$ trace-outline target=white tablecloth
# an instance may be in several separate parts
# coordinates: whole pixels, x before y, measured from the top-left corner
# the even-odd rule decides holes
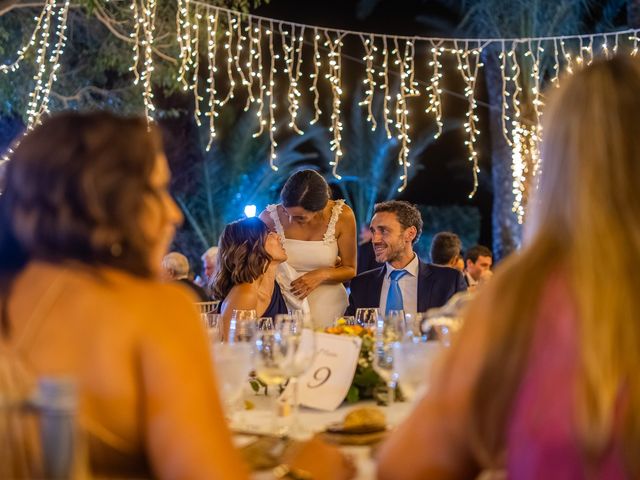
[[[268,433],[272,425],[272,420],[274,412],[271,402],[273,398],[262,396],[246,396],[256,407],[252,410],[246,410],[236,415],[233,427],[242,430],[257,432]],[[374,406],[376,402],[366,401],[350,405],[344,404],[335,411],[331,412],[318,411],[302,407],[299,411],[299,423],[303,430],[302,434],[309,437],[315,433],[323,431],[328,424],[342,421],[347,413],[352,409],[364,406]],[[357,480],[375,479],[375,463],[371,457],[371,448],[366,446],[340,447],[346,453],[354,458],[358,469]],[[409,414],[412,404],[408,402],[395,403],[388,407],[379,407],[385,414],[388,426],[392,428],[400,423]],[[272,478],[270,473],[254,475],[256,479],[263,479]]]

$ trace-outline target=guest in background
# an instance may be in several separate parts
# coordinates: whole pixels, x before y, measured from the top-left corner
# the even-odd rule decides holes
[[[217,264],[218,246],[212,246],[204,252],[201,257],[202,263],[202,276],[197,276],[194,282],[205,289],[211,297],[211,286],[217,270]]]
[[[461,246],[461,242],[459,238],[456,234],[449,232],[439,232],[433,237],[430,249],[430,253],[431,261],[434,265],[455,268],[460,258]]]
[[[480,245],[475,245],[468,250],[465,255],[465,280],[469,288],[473,289],[479,284],[491,278],[492,274],[492,252],[487,247]]]
[[[354,315],[357,308],[379,308],[383,313],[389,310],[403,309],[407,312],[423,312],[431,308],[443,306],[456,292],[466,290],[462,275],[454,269],[427,264],[421,261],[413,250],[413,246],[421,234],[423,225],[420,213],[416,207],[407,202],[394,200],[376,204],[370,227],[376,260],[385,265],[377,269],[358,275],[352,280],[347,315]]]
[[[640,142],[640,122],[636,121],[640,106],[640,65],[637,59],[624,54],[609,60],[597,60],[563,79],[552,92],[545,108],[539,186],[533,193],[525,226],[523,251],[506,260],[495,278],[481,290],[469,309],[464,327],[424,397],[407,420],[395,430],[380,452],[378,479],[457,478],[495,477],[521,479],[640,478],[640,383],[637,378],[640,361],[640,274]],[[607,253],[606,268],[602,265],[603,252]]]
[[[224,337],[228,336],[230,321],[233,310],[255,310],[259,317],[265,316],[274,317],[278,314],[288,314],[288,309],[275,278],[278,265],[288,259],[278,234],[269,231],[266,225],[258,218],[247,218],[227,224],[220,237],[219,250],[220,264],[213,285],[214,298],[221,301],[221,310],[224,327]]]
[[[80,426],[87,436],[92,473],[98,476],[126,478],[248,478],[247,470],[233,446],[218,397],[207,339],[190,295],[180,286],[159,282],[160,265],[182,216],[168,192],[169,171],[157,128],[141,118],[120,118],[108,113],[63,113],[46,120],[21,139],[9,161],[0,199],[0,328],[2,345],[0,352],[0,398],[26,395],[40,376],[66,375],[76,380],[79,394],[78,415]],[[4,442],[0,452],[0,466],[18,458]]]
[[[460,271],[464,276],[465,270],[464,272],[465,268],[464,258],[465,252],[461,250],[456,263],[455,268]]]
[[[205,290],[188,279],[190,269],[187,257],[178,252],[171,252],[163,258],[162,265],[163,270],[167,278],[182,284],[189,288],[196,296],[199,302],[208,302],[210,299]]]
[[[372,235],[368,224],[363,224],[360,229],[360,242],[357,249],[357,274],[359,274],[374,269],[378,268],[383,265],[379,263],[376,260],[372,242]]]
[[[290,176],[281,190],[281,204],[268,206],[259,216],[270,228],[277,233],[282,241],[289,260],[279,268],[278,275],[290,308],[302,308],[303,299],[307,299],[312,318],[317,328],[331,326],[337,317],[342,315],[348,303],[348,297],[343,283],[353,278],[356,272],[356,227],[354,214],[343,200],[331,200],[329,187],[323,177],[313,170],[301,170]]]

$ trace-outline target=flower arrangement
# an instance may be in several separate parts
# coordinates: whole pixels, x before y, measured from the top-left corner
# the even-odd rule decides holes
[[[374,399],[379,403],[386,403],[387,391],[387,387],[385,382],[378,374],[373,367],[375,339],[375,331],[371,328],[348,324],[346,319],[341,317],[336,322],[335,326],[326,328],[323,332],[331,334],[356,336],[361,338],[362,342],[358,362],[350,388],[345,399],[349,403],[354,403],[366,399]]]

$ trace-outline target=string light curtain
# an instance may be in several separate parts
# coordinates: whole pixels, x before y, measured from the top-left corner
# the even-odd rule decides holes
[[[259,124],[254,136],[268,135],[270,146],[269,164],[277,171],[277,119],[284,119],[292,133],[302,134],[305,127],[298,114],[303,105],[308,105],[313,113],[310,125],[325,117],[331,134],[332,170],[334,177],[340,178],[340,163],[345,154],[342,143],[343,60],[354,58],[342,53],[345,41],[361,46],[362,81],[365,89],[361,104],[372,132],[382,127],[389,138],[396,137],[399,144],[400,192],[407,187],[413,114],[421,111],[431,117],[436,126],[435,139],[443,132],[443,93],[443,72],[443,61],[448,58],[454,63],[464,84],[464,97],[468,103],[464,125],[466,146],[473,184],[469,197],[473,197],[478,188],[478,120],[477,81],[483,67],[483,55],[487,48],[497,46],[502,85],[501,126],[504,139],[512,150],[513,211],[522,222],[528,186],[539,170],[538,144],[543,134],[540,120],[544,102],[541,87],[545,80],[557,87],[563,72],[570,74],[599,55],[608,57],[624,47],[630,55],[637,55],[640,31],[633,29],[600,34],[515,38],[458,39],[387,35],[328,28],[270,19],[211,5],[198,0],[176,0],[177,80],[184,90],[193,92],[196,123],[206,122],[209,130],[208,150],[213,144],[216,133],[216,119],[221,108],[239,94],[245,97],[244,110],[254,109]],[[36,71],[27,113],[27,131],[34,127],[48,111],[49,97],[66,43],[68,0],[46,0],[29,39],[0,69],[0,74],[10,74],[18,69],[30,50],[37,48],[35,55]],[[134,84],[139,84],[146,116],[151,120],[155,110],[152,93],[156,12],[156,0],[131,0],[132,71]],[[322,81],[331,95],[330,112],[321,111],[319,89]],[[541,55],[547,50],[553,53],[553,65],[545,71],[540,64]],[[525,95],[534,109],[524,119],[521,109]],[[373,105],[377,98],[382,102],[381,119],[374,116]],[[420,80],[415,72],[420,64],[426,68],[427,76]],[[523,70],[531,73],[525,88],[521,77]],[[399,80],[396,94],[392,95],[394,78]],[[311,67],[303,70],[303,63]]]

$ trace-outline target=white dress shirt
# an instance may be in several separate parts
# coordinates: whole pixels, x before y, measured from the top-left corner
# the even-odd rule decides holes
[[[403,303],[405,313],[417,313],[417,303],[419,262],[418,257],[414,252],[414,257],[410,263],[405,267],[401,269],[396,269],[388,263],[386,263],[386,272],[383,280],[379,303],[380,311],[383,315],[386,310],[387,297],[390,284],[390,275],[393,270],[406,270],[408,273],[403,276],[398,280],[398,284],[402,293]]]

